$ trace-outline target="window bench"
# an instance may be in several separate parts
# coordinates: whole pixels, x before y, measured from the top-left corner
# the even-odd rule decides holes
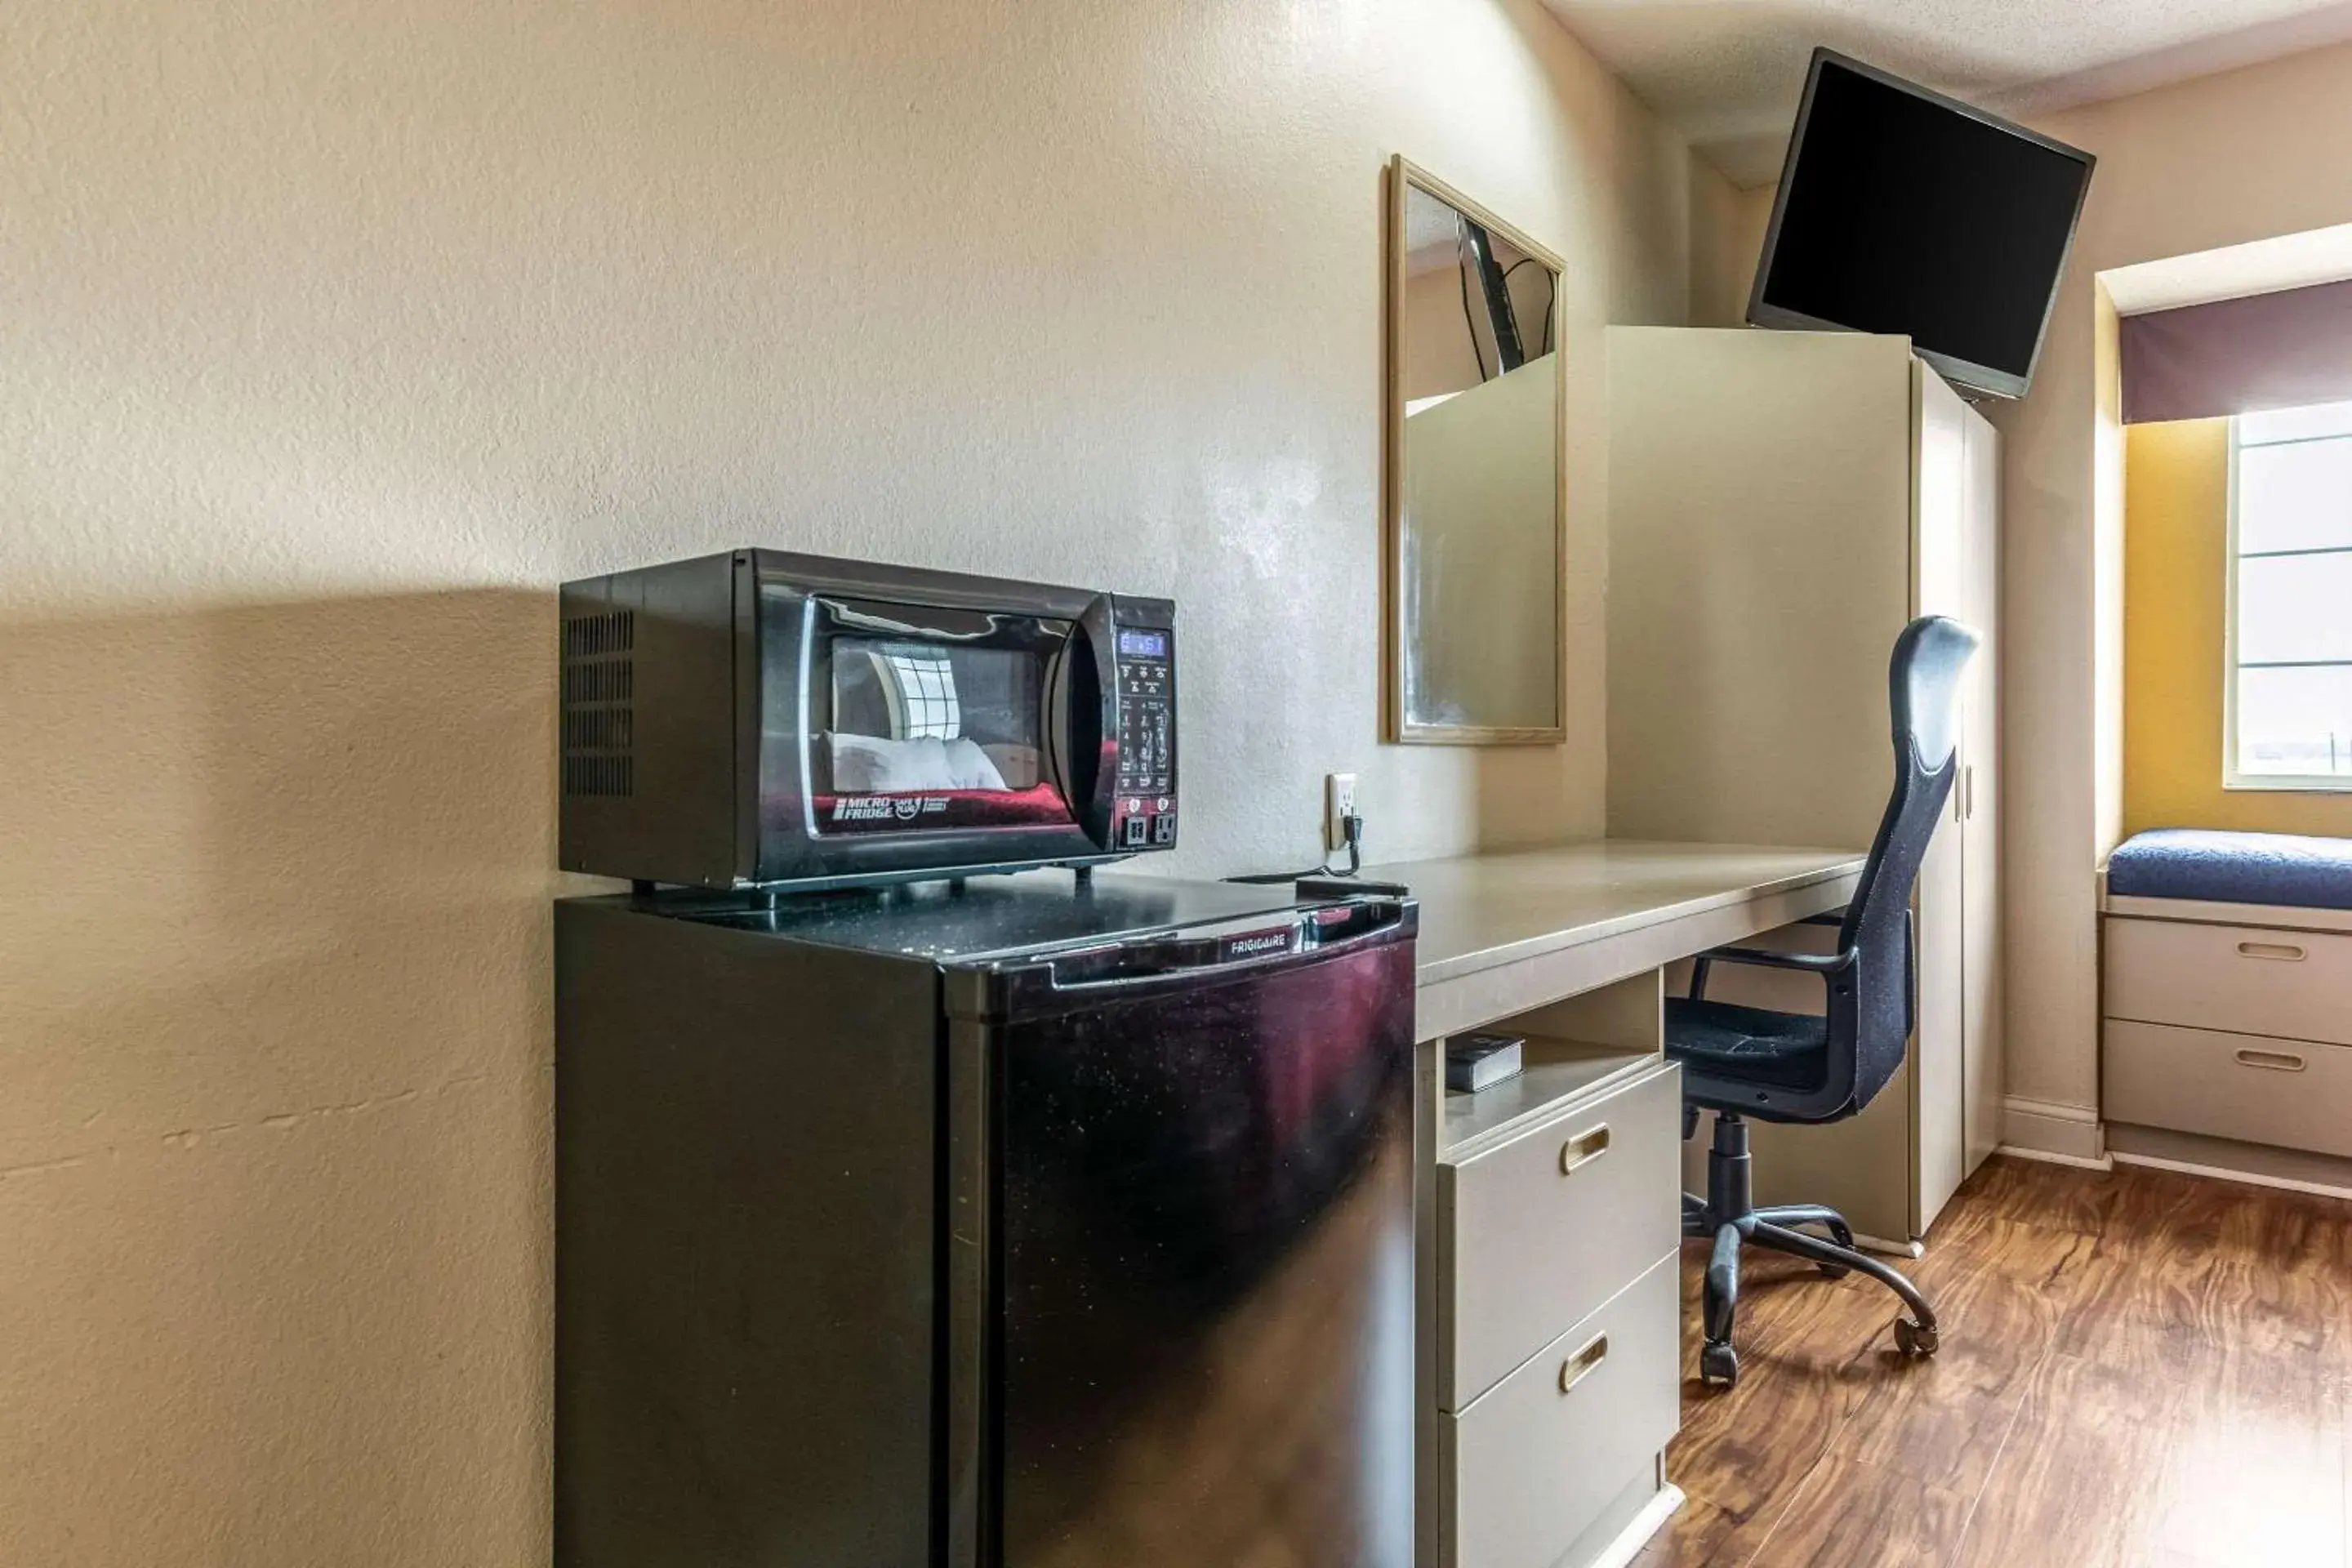
[[[2102,1110],[2106,1121],[2352,1158],[2352,840],[2165,829],[2139,836],[2117,849],[2109,863],[2104,908]]]

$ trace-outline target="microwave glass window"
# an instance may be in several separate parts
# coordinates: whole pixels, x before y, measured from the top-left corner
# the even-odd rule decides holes
[[[1024,650],[838,637],[831,645],[833,726],[825,740],[832,792],[838,794],[902,794],[967,791],[1016,793],[1033,790],[1044,775],[1040,720],[1045,663],[1040,654]]]

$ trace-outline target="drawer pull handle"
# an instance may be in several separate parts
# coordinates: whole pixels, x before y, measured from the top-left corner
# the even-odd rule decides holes
[[[2295,1072],[2305,1070],[2306,1063],[2305,1058],[2290,1053],[2241,1047],[2233,1055],[2241,1065],[2271,1070]]]
[[[2242,942],[2237,944],[2237,952],[2247,958],[2285,962],[2302,962],[2307,957],[2305,949],[2297,945],[2252,942]]]
[[[1604,1123],[1567,1142],[1562,1147],[1559,1161],[1561,1174],[1567,1175],[1605,1154],[1611,1146],[1612,1136],[1610,1127]]]
[[[1606,1332],[1598,1335],[1563,1363],[1559,1375],[1559,1392],[1564,1395],[1601,1366],[1607,1355],[1609,1347]]]

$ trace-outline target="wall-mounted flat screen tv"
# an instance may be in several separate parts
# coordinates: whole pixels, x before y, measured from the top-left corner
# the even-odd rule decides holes
[[[1812,60],[1749,303],[1748,321],[1756,325],[1806,330],[1836,329],[1907,335],[1921,357],[1958,385],[1994,395],[2021,397],[2029,386],[2094,166],[2093,156],[1824,48],[1817,49]]]

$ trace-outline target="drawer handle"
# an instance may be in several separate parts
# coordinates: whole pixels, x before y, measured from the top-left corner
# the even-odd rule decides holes
[[[1559,1373],[1559,1393],[1566,1394],[1600,1367],[1605,1359],[1609,1349],[1608,1338],[1605,1332],[1596,1336],[1564,1363]]]
[[[1561,1174],[1567,1175],[1605,1154],[1611,1146],[1612,1136],[1610,1127],[1604,1123],[1567,1142],[1562,1147],[1559,1161]]]
[[[2291,1072],[2305,1071],[2306,1062],[2303,1057],[2290,1053],[2250,1048],[2240,1048],[2234,1052],[2234,1058],[2240,1064],[2252,1068]]]
[[[2307,957],[2305,949],[2297,945],[2252,942],[2242,942],[2237,944],[2237,952],[2242,956],[2254,959],[2285,962],[2302,962]]]

